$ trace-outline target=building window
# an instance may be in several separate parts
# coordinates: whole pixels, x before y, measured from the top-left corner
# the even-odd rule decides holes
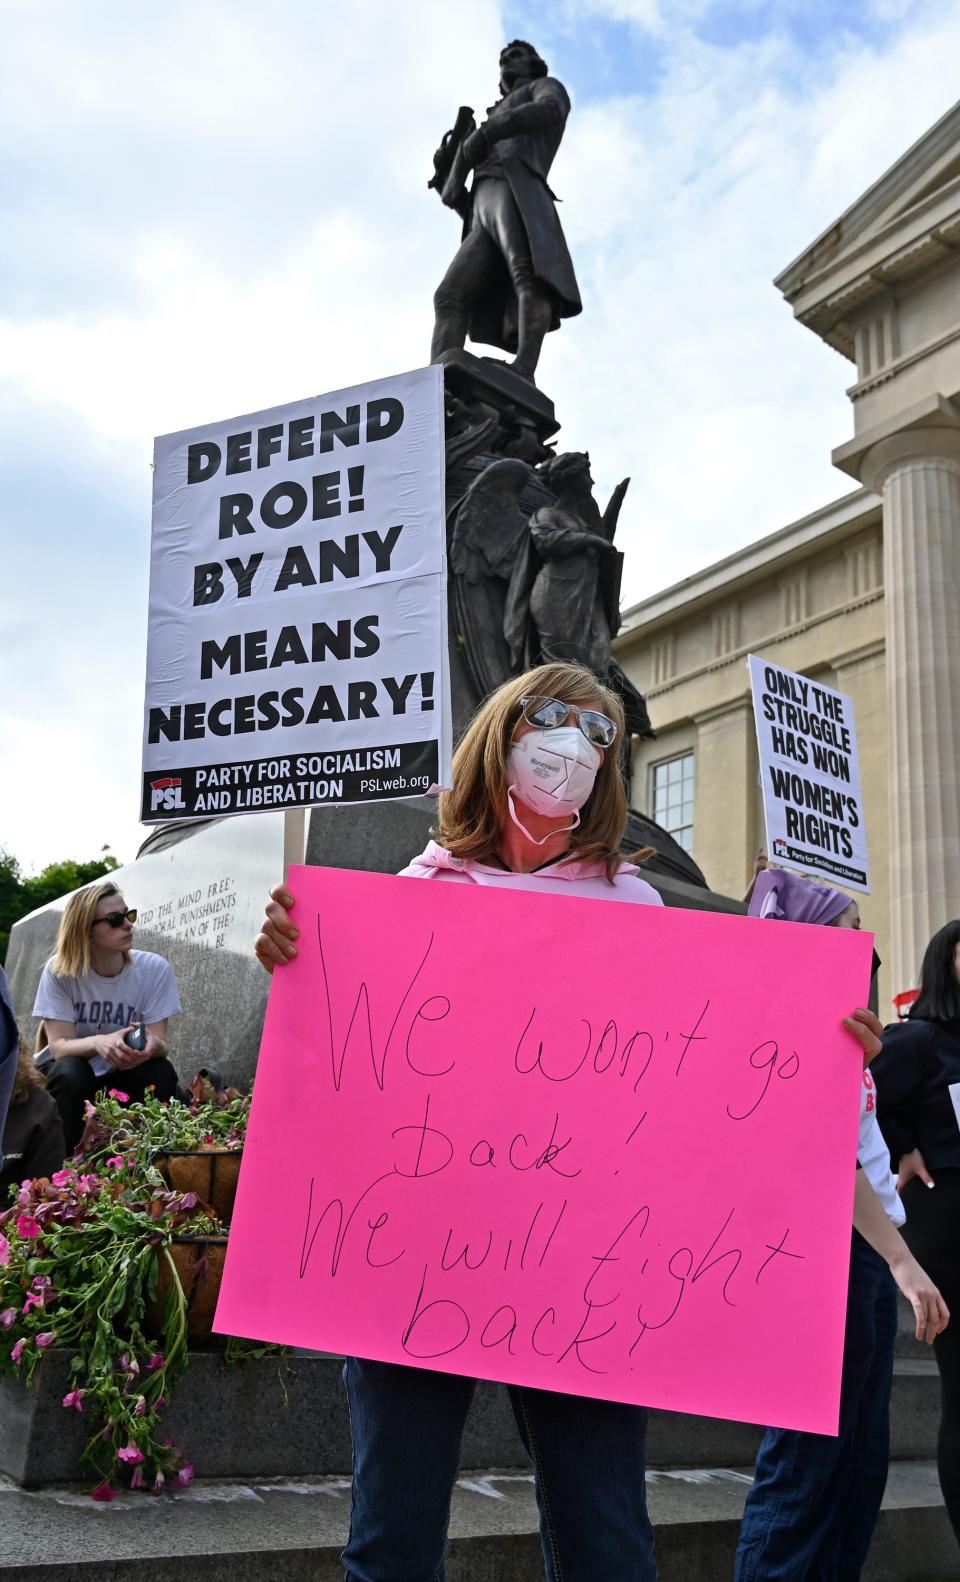
[[[654,820],[670,833],[687,852],[693,853],[694,784],[694,753],[691,751],[652,766],[652,799]]]

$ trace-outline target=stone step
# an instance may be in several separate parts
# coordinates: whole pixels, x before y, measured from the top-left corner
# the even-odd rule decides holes
[[[152,1582],[343,1582],[338,1556],[347,1532],[350,1483],[341,1477],[315,1480],[197,1483],[171,1497],[126,1492],[105,1506],[70,1487],[28,1492],[0,1483],[0,1579],[4,1582],[141,1582],[146,1573]],[[648,1474],[649,1507],[656,1530],[660,1582],[722,1582],[729,1578],[749,1473],[736,1467],[656,1470]],[[446,1582],[544,1582],[532,1481],[528,1473],[489,1471],[460,1477],[452,1505]],[[862,1582],[959,1582],[960,1557],[941,1502],[935,1469],[930,1461],[892,1464],[884,1505]]]
[[[263,1359],[228,1368],[217,1353],[197,1351],[165,1414],[165,1430],[186,1452],[203,1477],[274,1477],[347,1473],[351,1463],[350,1435],[339,1358],[307,1354],[291,1357],[287,1407],[282,1404],[277,1361]],[[69,1353],[52,1351],[43,1358],[30,1389],[9,1378],[0,1380],[0,1472],[27,1487],[89,1479],[90,1474],[79,1459],[89,1432],[86,1418],[61,1406],[68,1384]],[[754,1425],[653,1410],[650,1415],[648,1462],[653,1467],[744,1465],[753,1461],[762,1431]],[[892,1455],[899,1460],[933,1456],[939,1419],[939,1379],[928,1351],[922,1359],[896,1359],[892,1405]],[[481,1382],[468,1421],[464,1441],[465,1466],[522,1466],[527,1464],[504,1387]],[[257,1434],[238,1433],[238,1424],[257,1422]]]

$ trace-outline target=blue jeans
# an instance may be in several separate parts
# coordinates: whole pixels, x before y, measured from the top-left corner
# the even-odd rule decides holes
[[[867,1555],[885,1487],[889,1455],[889,1408],[897,1319],[896,1288],[884,1262],[854,1230],[847,1304],[838,1437],[768,1428],[757,1456],[755,1481],[747,1497],[736,1558],[735,1582],[857,1582]],[[783,1353],[784,1366],[790,1366],[789,1352]]]
[[[443,1582],[445,1548],[451,1495],[459,1469],[461,1436],[475,1388],[474,1379],[351,1357],[344,1365],[354,1449],[354,1473],[350,1536],[342,1557],[350,1582]],[[519,1431],[533,1463],[546,1572],[549,1582],[656,1582],[652,1530],[645,1505],[645,1408],[510,1385],[509,1392]]]

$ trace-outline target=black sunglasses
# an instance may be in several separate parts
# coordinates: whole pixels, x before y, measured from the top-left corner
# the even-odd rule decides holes
[[[98,919],[95,919],[91,927],[104,922],[112,929],[117,929],[123,926],[125,922],[136,923],[138,915],[138,910],[134,908],[124,912],[118,911],[111,912]]]

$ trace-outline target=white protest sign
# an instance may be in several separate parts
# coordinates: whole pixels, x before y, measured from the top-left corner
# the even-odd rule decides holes
[[[757,734],[768,856],[778,866],[801,871],[816,870],[844,886],[868,892],[870,888],[865,827],[853,706],[850,697],[756,655],[748,656]]]
[[[141,810],[143,823],[275,809],[407,798],[450,783],[452,750],[447,643],[442,369],[428,368],[159,438],[156,442]]]

